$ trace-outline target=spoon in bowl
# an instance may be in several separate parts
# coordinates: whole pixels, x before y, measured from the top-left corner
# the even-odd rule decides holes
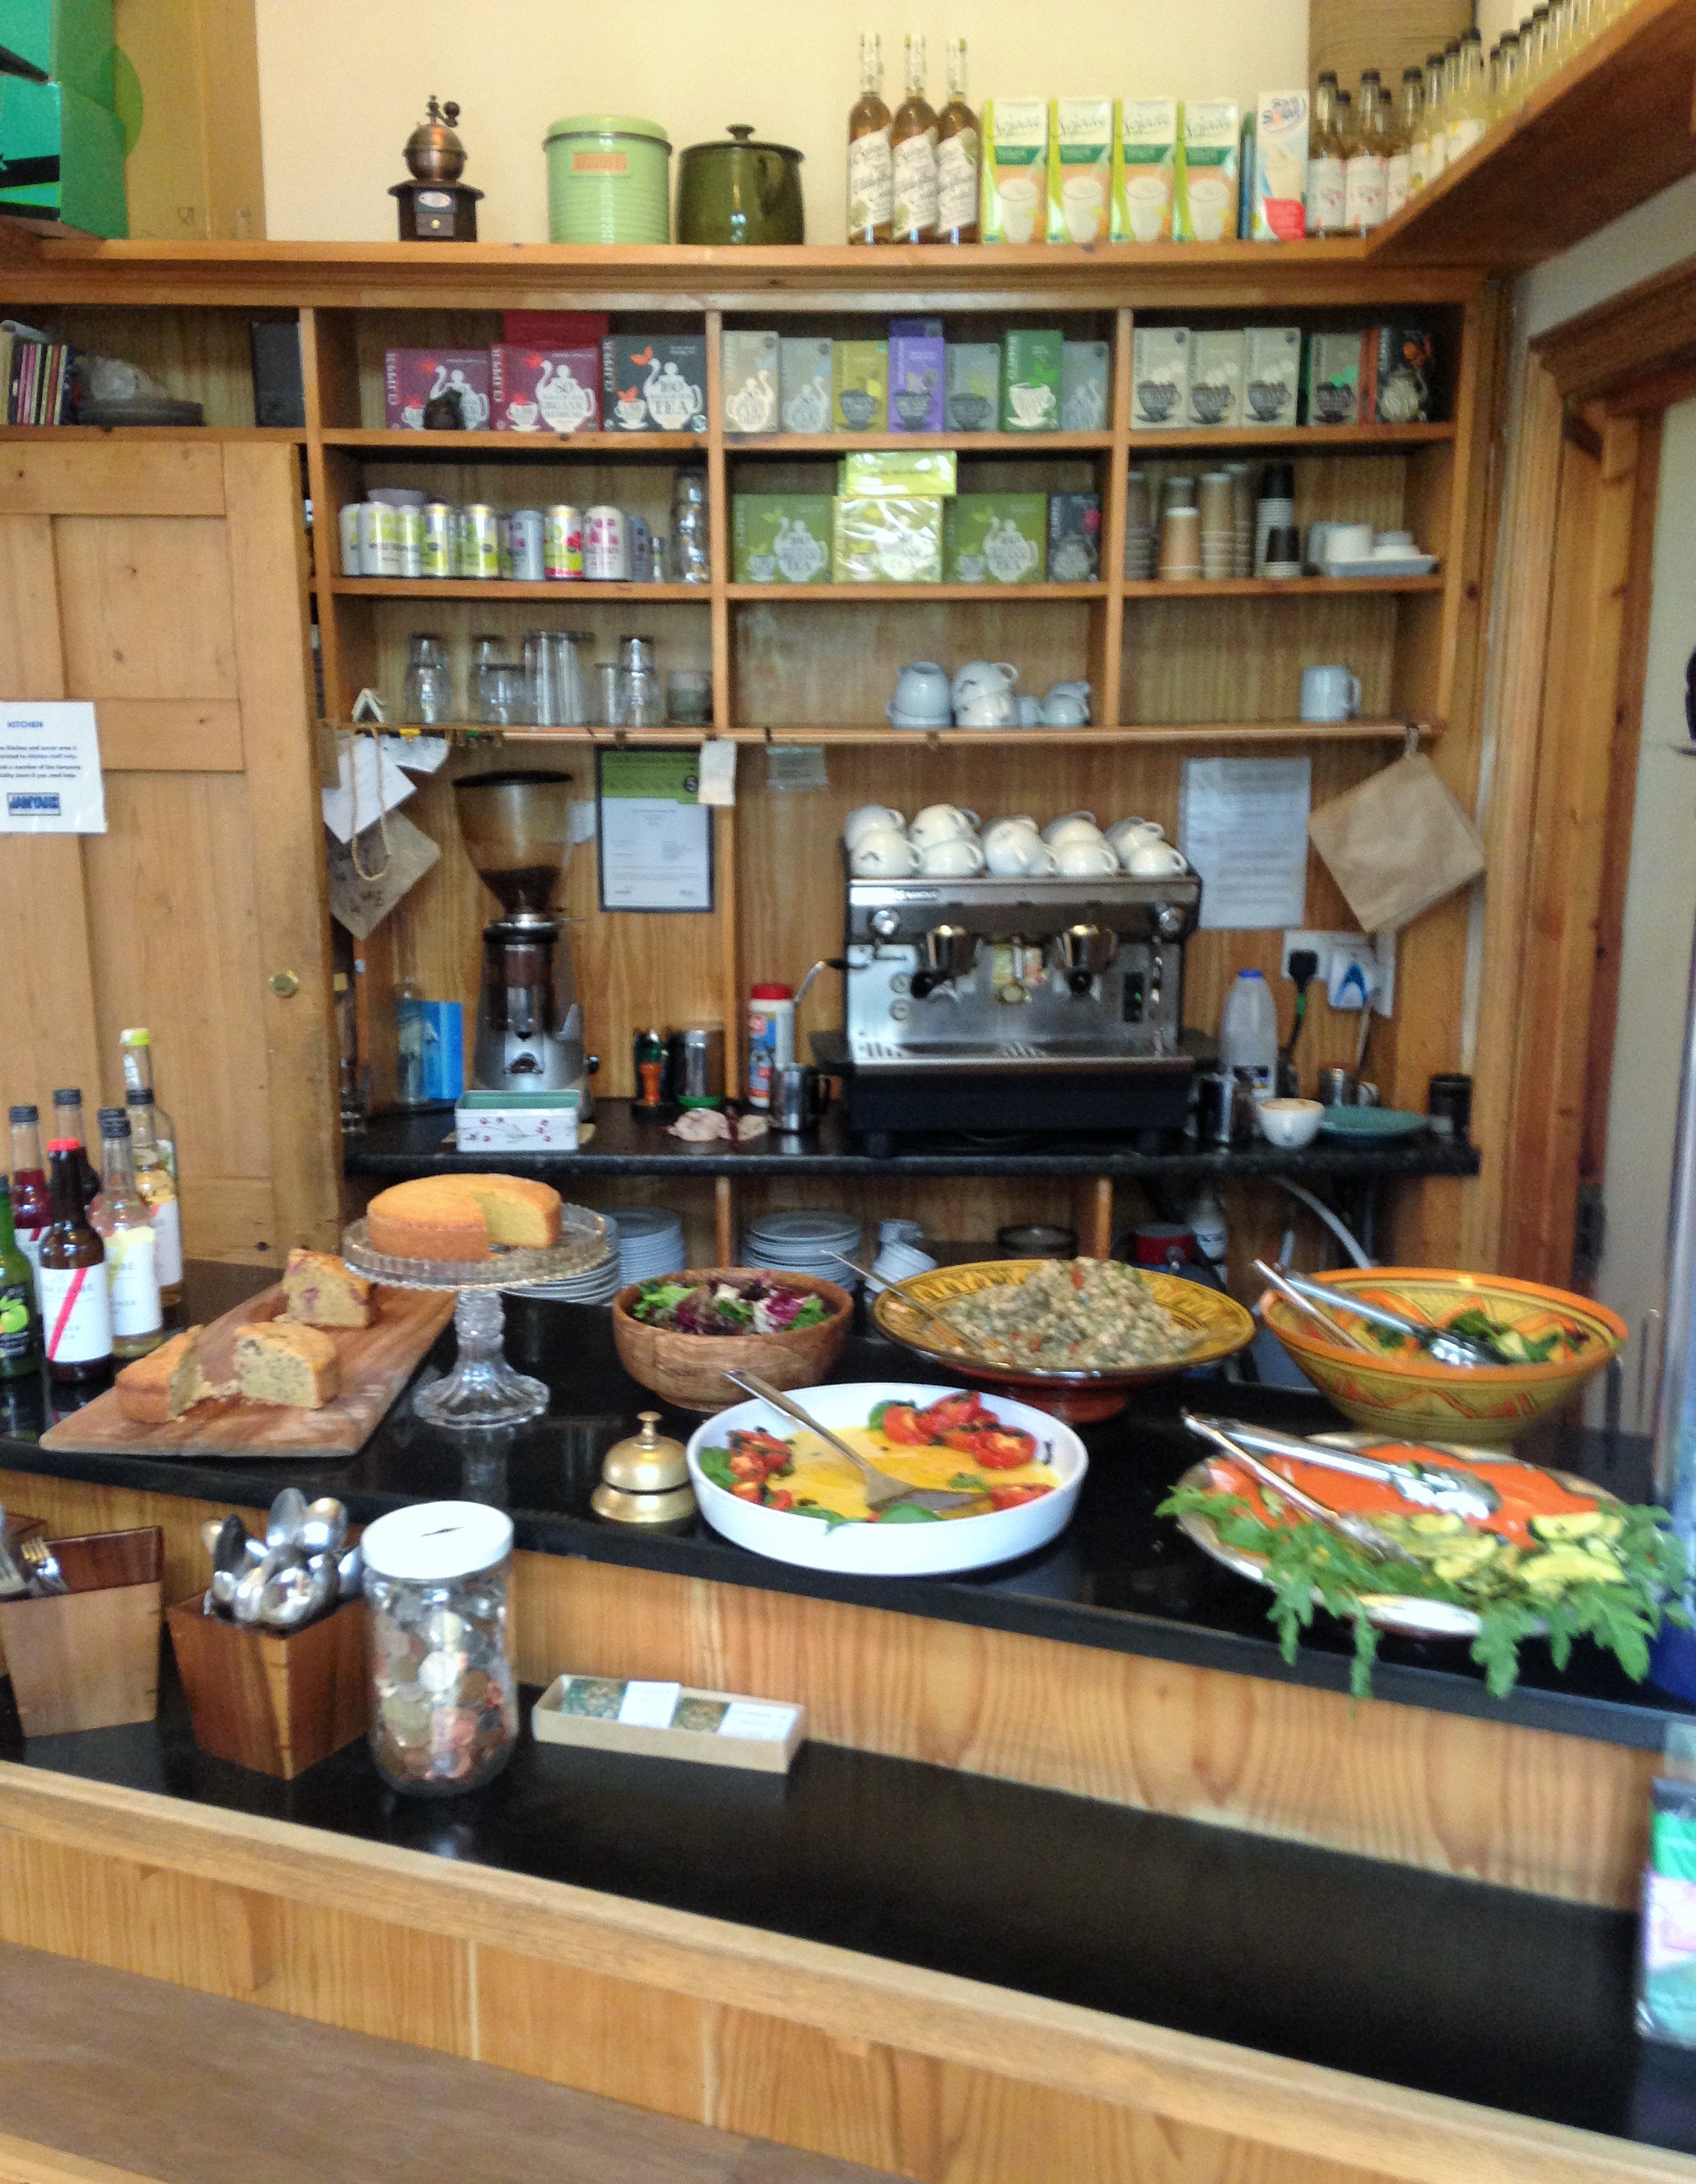
[[[869,1507],[876,1511],[901,1501],[936,1513],[984,1500],[984,1491],[915,1488],[881,1470],[779,1390],[753,1373],[726,1368],[724,1377],[802,1426],[854,1466],[861,1477]]]

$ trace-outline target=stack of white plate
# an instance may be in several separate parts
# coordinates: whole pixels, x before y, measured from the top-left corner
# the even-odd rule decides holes
[[[593,1305],[608,1305],[624,1284],[620,1258],[620,1225],[609,1215],[605,1217],[608,1232],[608,1254],[599,1263],[581,1273],[554,1282],[529,1285],[506,1294]]]
[[[859,1279],[843,1262],[842,1254],[860,1257],[860,1223],[845,1212],[828,1209],[769,1212],[749,1220],[745,1228],[742,1263],[746,1267],[803,1273],[826,1279],[853,1290]]]
[[[618,1257],[622,1285],[681,1271],[687,1264],[682,1219],[674,1209],[632,1204],[600,1209],[607,1219],[616,1223],[619,1240]]]

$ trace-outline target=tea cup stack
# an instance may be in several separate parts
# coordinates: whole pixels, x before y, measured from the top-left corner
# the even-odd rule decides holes
[[[1040,827],[1030,814],[1004,816],[984,827],[976,813],[949,803],[926,806],[909,822],[889,805],[864,805],[848,814],[842,830],[851,872],[855,878],[892,878],[920,875],[938,878],[1087,878],[1126,873],[1137,878],[1171,877],[1189,869],[1182,854],[1165,840],[1159,822],[1137,816],[1121,819],[1104,832],[1090,811],[1071,811]]]

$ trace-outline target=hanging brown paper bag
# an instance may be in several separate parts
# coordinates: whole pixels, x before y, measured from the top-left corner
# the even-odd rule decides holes
[[[1481,838],[1457,800],[1425,755],[1411,753],[1310,815],[1309,838],[1332,873],[1365,933],[1376,933],[1401,927],[1484,872],[1486,861]]]

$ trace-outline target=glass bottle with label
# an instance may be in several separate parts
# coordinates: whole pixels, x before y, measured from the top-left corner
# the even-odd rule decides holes
[[[1337,134],[1345,170],[1345,205],[1346,202],[1346,174],[1348,159],[1352,156],[1355,142],[1356,124],[1352,96],[1348,91],[1338,90],[1336,100]]]
[[[1447,118],[1447,158],[1449,164],[1461,157],[1482,138],[1490,120],[1487,82],[1481,35],[1475,30],[1468,31],[1461,41],[1455,92]]]
[[[38,1265],[40,1241],[51,1218],[46,1172],[41,1150],[38,1110],[32,1103],[13,1106],[8,1112],[11,1141],[11,1196],[17,1244],[31,1268],[33,1279]]]
[[[948,41],[947,57],[949,98],[938,119],[937,240],[951,244],[974,243],[979,239],[979,198],[981,162],[980,119],[966,102],[966,41],[959,36]]]
[[[154,1110],[146,1093],[132,1092],[128,1095],[127,1108],[136,1189],[150,1211],[155,1234],[155,1267],[163,1305],[168,1311],[180,1303],[182,1291],[183,1264],[180,1201],[176,1179],[166,1165],[154,1132]]]
[[[1412,152],[1415,138],[1422,125],[1423,93],[1423,71],[1415,65],[1404,71],[1397,112],[1393,118],[1386,168],[1386,218],[1393,217],[1404,207],[1412,193]]]
[[[1504,34],[1497,50],[1497,64],[1493,100],[1493,118],[1503,118],[1515,110],[1522,97],[1520,68],[1520,42],[1517,31],[1509,31]]]
[[[121,1361],[135,1358],[158,1346],[163,1338],[163,1311],[156,1263],[156,1238],[151,1209],[140,1194],[133,1162],[131,1123],[125,1108],[99,1110],[103,1188],[99,1209],[90,1217],[104,1245],[111,1312],[114,1355]]]
[[[893,118],[891,132],[892,204],[892,238],[895,242],[928,243],[936,241],[938,193],[937,169],[938,120],[925,94],[926,49],[924,34],[908,33],[905,42],[905,95]]]
[[[147,1028],[136,1027],[121,1031],[120,1035],[126,1103],[131,1092],[142,1092],[152,1106],[152,1120],[155,1143],[173,1179],[179,1178],[176,1126],[159,1105],[154,1094],[150,1034]]]
[[[36,1279],[33,1265],[15,1240],[13,1201],[6,1178],[0,1176],[0,1381],[20,1379],[35,1373],[39,1327],[36,1298]]]
[[[850,243],[884,243],[891,241],[892,214],[892,117],[881,95],[882,66],[879,34],[862,34],[860,61],[861,93],[848,118],[848,239]]]
[[[1305,230],[1310,238],[1337,237],[1344,231],[1345,194],[1345,165],[1337,121],[1337,81],[1334,71],[1326,70],[1318,78],[1312,104],[1305,198]]]
[[[1378,71],[1369,70],[1361,75],[1355,134],[1345,169],[1345,226],[1348,232],[1357,235],[1367,234],[1382,224],[1386,214],[1387,161],[1387,134],[1384,104]]]
[[[42,1240],[39,1270],[42,1339],[50,1378],[58,1382],[82,1382],[101,1379],[111,1367],[114,1355],[110,1304],[102,1239],[89,1222],[86,1210],[82,1173],[86,1159],[77,1139],[54,1138],[48,1145],[52,1221]]]
[[[1445,56],[1439,52],[1429,54],[1426,67],[1424,133],[1415,153],[1416,163],[1423,156],[1421,187],[1429,187],[1441,174],[1446,161],[1446,119],[1443,109],[1446,80]]]
[[[53,1094],[54,1112],[53,1139],[72,1139],[79,1150],[85,1205],[92,1206],[99,1194],[99,1176],[87,1154],[81,1090],[76,1087],[57,1088]]]

